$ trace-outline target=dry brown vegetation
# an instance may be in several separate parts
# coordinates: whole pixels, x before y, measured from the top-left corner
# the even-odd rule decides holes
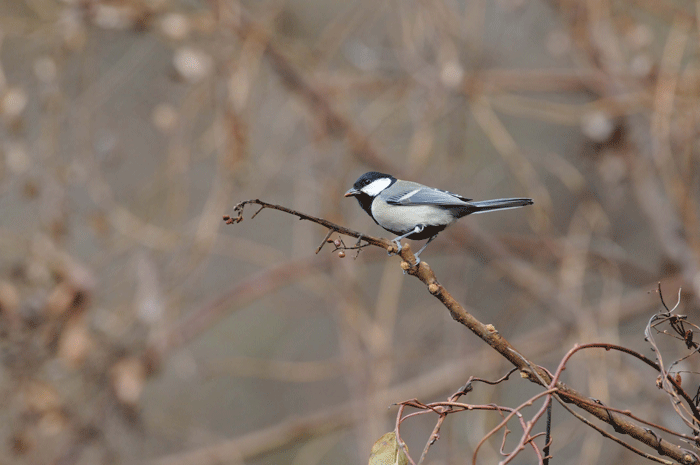
[[[478,199],[517,196],[534,198],[534,207],[466,218],[436,239],[421,257],[463,310],[494,328],[524,356],[593,402],[635,415],[629,422],[695,455],[693,403],[669,401],[679,385],[692,397],[700,385],[696,355],[672,364],[692,352],[700,289],[700,191],[698,130],[700,126],[699,9],[689,1],[548,1],[240,2],[225,0],[20,0],[0,2],[0,193],[0,461],[8,463],[309,464],[365,463],[373,443],[396,425],[399,401],[404,413],[428,412],[401,422],[400,433],[416,461],[440,417],[440,436],[423,463],[460,463],[501,461],[499,436],[480,441],[501,422],[500,413],[483,409],[444,413],[458,403],[514,408],[539,395],[521,414],[534,419],[550,392],[516,375],[494,386],[476,382],[466,395],[460,390],[469,379],[498,380],[513,365],[457,322],[420,282],[401,273],[401,260],[373,246],[341,258],[328,247],[314,254],[327,229],[266,208],[252,221],[226,227],[220,218],[242,200],[259,198],[374,236],[387,236],[343,193],[364,170],[379,170]],[[555,463],[600,464],[643,460],[554,404],[552,455]],[[579,408],[577,412],[601,429],[649,455],[660,451],[634,439]],[[577,343],[625,347],[663,365],[672,378],[624,352],[582,346],[570,353]],[[682,287],[676,315],[688,315],[687,323],[663,314],[657,281],[670,309]],[[503,450],[517,448],[524,428],[514,419]],[[512,457],[513,463],[536,463],[537,455],[530,446]]]

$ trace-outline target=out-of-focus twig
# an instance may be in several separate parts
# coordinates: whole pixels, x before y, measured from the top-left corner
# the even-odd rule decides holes
[[[322,269],[328,265],[328,260],[307,260],[287,262],[257,274],[241,282],[212,301],[186,315],[172,327],[161,341],[163,345],[158,351],[167,351],[183,345],[211,327],[216,321],[232,310],[232,303],[236,302],[234,308],[238,308],[283,285],[288,282]]]
[[[245,8],[237,2],[232,17],[236,19],[233,25],[237,34],[244,40],[254,37],[265,45],[265,55],[278,74],[292,90],[301,96],[321,119],[329,133],[339,133],[346,137],[348,142],[359,159],[378,169],[386,170],[389,165],[375,148],[367,136],[347,118],[336,109],[324,93],[319,90],[319,86],[314,85],[308,77],[304,76],[276,45],[266,30],[254,20]]]
[[[690,18],[678,14],[671,29],[661,63],[662,68],[656,79],[656,102],[652,119],[656,124],[651,125],[645,115],[631,114],[624,117],[625,135],[624,141],[616,148],[628,161],[633,190],[640,208],[647,217],[667,256],[679,267],[684,278],[696,296],[700,294],[700,282],[697,278],[699,271],[699,252],[693,248],[692,237],[694,229],[685,228],[684,220],[690,217],[687,213],[678,210],[677,193],[679,189],[688,190],[687,186],[674,187],[683,180],[677,178],[669,186],[668,167],[659,166],[659,158],[667,160],[670,156],[667,125],[670,111],[672,111],[677,87],[681,87],[681,77],[677,76],[689,30]],[[594,17],[589,19],[588,34],[577,43],[587,54],[588,68],[599,70],[605,84],[598,90],[603,97],[615,99],[633,92],[642,91],[643,81],[623,79],[619,71],[625,60],[621,55],[621,44],[609,17],[603,16],[589,4],[589,14]],[[564,14],[573,12],[569,3],[558,0],[550,2],[559,6]],[[693,202],[682,202],[685,209],[692,207]],[[580,15],[572,14],[572,21],[580,20]]]

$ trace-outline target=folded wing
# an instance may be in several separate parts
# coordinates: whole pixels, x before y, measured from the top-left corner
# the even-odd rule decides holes
[[[471,199],[466,198],[447,191],[425,187],[417,187],[414,189],[407,189],[404,191],[393,195],[385,200],[387,203],[393,205],[409,206],[414,205],[435,205],[449,207],[458,207],[465,206]]]

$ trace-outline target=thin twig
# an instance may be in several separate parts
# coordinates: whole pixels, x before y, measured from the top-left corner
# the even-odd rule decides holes
[[[449,397],[448,402],[456,402],[459,398],[472,390],[472,382],[481,382],[490,385],[496,385],[508,380],[511,375],[518,369],[514,368],[497,380],[493,381],[472,377],[455,393]],[[452,412],[447,412],[444,415],[440,415],[432,432],[426,444],[419,460],[418,465],[421,465],[424,461],[430,448],[439,438],[439,432],[447,414]]]
[[[315,253],[318,254],[326,243],[330,240],[329,239],[331,236],[335,231],[334,229],[329,229],[327,234],[316,250]]]

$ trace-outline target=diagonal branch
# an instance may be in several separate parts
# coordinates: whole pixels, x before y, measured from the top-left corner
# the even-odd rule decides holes
[[[305,214],[279,205],[271,204],[255,199],[242,201],[234,207],[234,211],[238,216],[232,217],[226,215],[222,218],[227,224],[240,223],[243,219],[243,211],[245,206],[251,204],[256,204],[262,206],[250,219],[254,218],[265,208],[277,210],[299,217],[300,220],[308,220],[326,227],[331,232],[325,237],[323,244],[329,238],[333,231],[352,237],[363,240],[372,245],[388,249],[393,247],[392,242],[386,239],[369,236],[333,223],[324,219]],[[321,250],[319,246],[317,253]]]
[[[456,300],[438,281],[430,266],[424,261],[420,262],[419,266],[415,266],[415,257],[408,246],[404,246],[399,254],[402,259],[401,268],[407,273],[418,278],[428,287],[428,291],[447,308],[453,319],[465,326],[520,370],[521,376],[546,388],[550,388],[552,377],[547,371],[528,360],[500,334],[493,325],[482,323],[467,311]],[[620,414],[586,401],[586,396],[558,380],[554,386],[558,393],[556,397],[567,403],[571,403],[595,416],[602,421],[611,425],[616,432],[628,435],[654,449],[660,454],[667,456],[679,463],[688,465],[700,463],[695,454],[667,441],[661,439],[650,430],[642,427]],[[383,248],[392,253],[395,248],[391,240],[369,236],[341,226],[326,220],[302,213],[279,205],[271,204],[255,199],[242,202],[233,207],[237,217],[224,216],[224,221],[228,224],[238,223],[243,220],[243,208],[250,203],[262,206],[253,216],[266,208],[282,211],[298,217],[321,225],[333,231],[356,238],[369,244]]]

